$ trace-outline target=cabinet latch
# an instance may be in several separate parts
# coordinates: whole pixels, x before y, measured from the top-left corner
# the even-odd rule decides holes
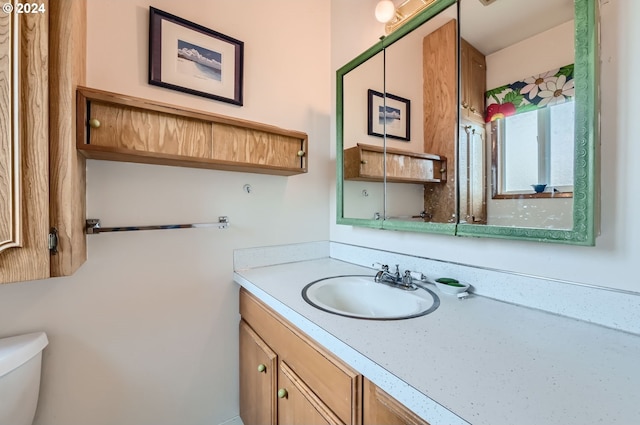
[[[51,255],[56,255],[58,252],[58,232],[57,228],[53,227],[51,227],[48,236],[48,247]]]

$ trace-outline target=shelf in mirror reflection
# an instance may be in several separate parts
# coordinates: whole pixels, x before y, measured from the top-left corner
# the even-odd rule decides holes
[[[431,14],[423,13],[406,26],[388,36],[338,71],[338,182],[338,223],[379,228],[485,237],[520,239],[590,245],[595,242],[595,160],[598,132],[596,104],[597,82],[595,78],[597,0],[515,0],[494,3],[485,7],[476,0],[435,0]],[[573,160],[560,161],[573,166],[574,184],[559,188],[560,193],[547,190],[539,194],[527,191],[529,183],[560,181],[540,174],[526,177],[523,193],[516,196],[493,197],[492,189],[496,183],[490,154],[495,151],[490,127],[481,120],[458,120],[462,106],[459,90],[458,45],[445,41],[460,36],[486,56],[486,88],[501,86],[495,69],[502,73],[507,83],[574,62],[575,68],[575,119],[564,120],[576,123],[574,138],[564,147],[575,154]],[[436,153],[447,158],[447,174],[442,183],[380,183],[380,178],[357,182],[347,171],[347,150],[356,146],[356,141],[394,148],[406,145],[408,150]],[[490,42],[506,42],[511,30],[501,27],[499,36],[492,35],[483,41],[473,34],[472,28],[489,31],[514,22],[515,15],[503,11],[515,5],[522,10],[535,4],[536,8],[546,1],[552,1],[559,9],[554,15],[553,40],[535,45],[570,47],[573,60],[560,53],[556,64],[542,63],[539,55],[531,54],[537,50],[508,43],[488,50]],[[366,137],[366,94],[368,89],[397,94],[411,101],[411,140],[405,143]],[[377,211],[383,216],[412,217],[421,206],[435,218],[429,223],[397,223],[392,219],[375,221],[372,214]],[[550,18],[529,20],[511,27],[530,32],[518,40],[527,43],[538,38],[531,30],[532,24],[552,22]],[[360,194],[365,187],[378,191],[365,200],[370,204],[365,215],[350,216],[351,207],[364,202]],[[501,66],[496,66],[498,57],[510,50],[520,55],[503,61]],[[484,19],[467,7],[481,8],[490,18]],[[463,127],[470,125],[479,128],[467,138]],[[560,10],[576,14],[570,23]],[[567,43],[560,40],[560,33],[569,34]],[[441,80],[439,73],[444,68],[443,75],[453,78]],[[434,35],[433,42],[425,43],[424,38]],[[391,209],[406,205],[399,214]],[[448,24],[450,30],[436,33]],[[531,69],[532,61],[542,69]],[[537,155],[549,155],[542,148]],[[552,55],[545,52],[544,59],[549,60]],[[516,172],[521,173],[521,167],[515,165]],[[480,109],[469,103],[468,108]],[[379,167],[386,162],[378,159]]]

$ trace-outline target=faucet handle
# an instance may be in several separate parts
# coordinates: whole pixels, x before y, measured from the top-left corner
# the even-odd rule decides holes
[[[414,279],[419,281],[426,282],[427,278],[422,272],[406,270],[405,272],[405,276],[409,275]]]
[[[413,278],[411,273],[409,270],[405,270],[404,275],[402,278],[402,283],[406,286],[410,286],[413,282]]]
[[[376,262],[372,264],[372,267],[380,266],[381,269],[385,271],[388,271],[389,266],[378,262]]]

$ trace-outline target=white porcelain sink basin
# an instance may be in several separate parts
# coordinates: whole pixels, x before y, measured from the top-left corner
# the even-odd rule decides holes
[[[433,292],[427,289],[418,289],[413,291],[396,288],[380,283],[374,282],[373,276],[351,275],[324,278],[310,283],[302,290],[302,297],[311,305],[321,310],[331,313],[356,318],[380,320],[391,320],[406,319],[425,315],[436,310],[440,303],[438,296]]]

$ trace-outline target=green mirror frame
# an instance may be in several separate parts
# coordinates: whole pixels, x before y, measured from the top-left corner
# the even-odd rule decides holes
[[[344,217],[344,176],[343,139],[344,119],[343,110],[344,94],[343,81],[346,74],[385,49],[445,9],[459,2],[459,0],[436,0],[435,3],[409,20],[405,24],[336,71],[336,120],[337,142],[336,160],[337,170],[337,224],[391,230],[443,234],[462,236],[526,240],[591,246],[595,244],[597,220],[596,198],[598,179],[596,162],[599,136],[598,107],[597,50],[597,0],[575,0],[575,98],[576,102],[573,219],[573,229],[548,229],[454,223],[409,222],[405,221],[362,219]]]

